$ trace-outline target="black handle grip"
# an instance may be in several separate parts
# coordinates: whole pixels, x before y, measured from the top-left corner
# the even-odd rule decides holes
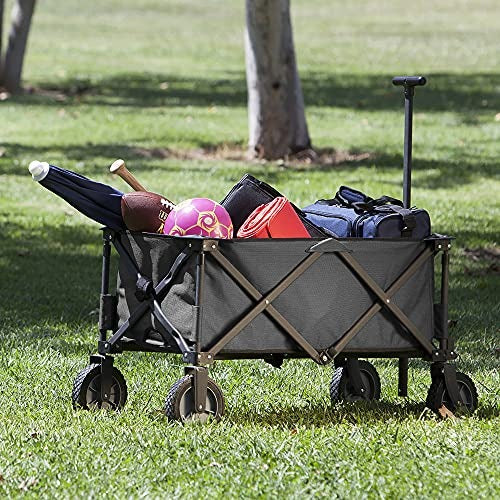
[[[422,76],[395,76],[392,80],[393,85],[398,86],[404,86],[409,87],[418,86],[422,86],[426,84],[426,78]]]

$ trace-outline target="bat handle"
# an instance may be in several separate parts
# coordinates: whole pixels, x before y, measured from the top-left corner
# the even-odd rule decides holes
[[[118,159],[111,165],[110,170],[111,173],[119,176],[136,191],[148,191],[145,187],[141,185],[139,181],[130,173],[126,167],[124,160]]]

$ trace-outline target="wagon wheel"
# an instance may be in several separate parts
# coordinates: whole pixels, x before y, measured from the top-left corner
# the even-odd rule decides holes
[[[220,421],[224,413],[224,399],[221,390],[212,379],[208,378],[207,393],[205,411],[201,413],[196,412],[194,398],[194,391],[192,385],[192,377],[187,375],[178,380],[172,387],[167,396],[165,404],[165,414],[171,420],[186,422],[189,421],[198,421],[204,423],[210,418]]]
[[[122,374],[116,367],[112,367],[111,371],[112,381],[108,400],[103,401],[101,397],[101,385],[102,377],[100,364],[91,364],[81,371],[75,379],[72,392],[73,407],[76,409],[83,409],[87,410],[94,409],[108,409],[119,410],[125,405],[127,398],[127,388],[125,380]]]
[[[478,397],[476,388],[472,379],[463,373],[456,371],[456,377],[460,399],[460,406],[455,410],[454,414],[471,414],[478,408]],[[446,387],[444,377],[434,378],[429,389],[426,401],[426,405],[435,412],[438,413],[442,405],[451,410],[451,404]]]
[[[357,395],[354,390],[350,382],[348,370],[345,366],[337,368],[334,372],[330,385],[330,395],[332,403],[342,400],[345,401],[376,400],[380,399],[381,386],[379,376],[375,368],[370,362],[363,360],[359,360],[359,366],[361,377],[363,384],[366,389],[366,393],[364,397]]]

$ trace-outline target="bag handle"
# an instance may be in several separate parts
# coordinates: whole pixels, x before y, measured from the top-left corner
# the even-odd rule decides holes
[[[395,198],[386,195],[378,198],[374,199],[362,192],[346,186],[341,186],[332,200],[324,200],[331,203],[331,202],[335,202],[340,205],[354,209],[357,211],[365,212],[373,210],[376,207],[388,204],[391,204],[403,207],[403,202]]]
[[[338,205],[346,207],[351,207],[353,203],[362,202],[367,202],[373,199],[362,192],[346,186],[341,185],[334,198],[328,199],[321,199],[316,202],[325,205]]]
[[[389,204],[401,207],[403,206],[403,202],[395,198],[388,196],[382,196],[382,197],[365,202],[356,202],[351,204],[352,208],[353,208],[357,211],[364,212],[368,212],[373,210],[374,208]]]
[[[416,217],[414,213],[409,209],[407,209],[398,205],[391,204],[387,204],[376,207],[371,210],[372,213],[386,213],[390,212],[398,214],[402,218],[403,226],[401,230],[401,237],[411,237],[413,230],[417,225]]]
[[[373,198],[369,197],[364,193],[347,186],[342,185],[337,192],[334,199],[338,201],[342,205],[350,207],[355,203],[367,203],[373,201]]]

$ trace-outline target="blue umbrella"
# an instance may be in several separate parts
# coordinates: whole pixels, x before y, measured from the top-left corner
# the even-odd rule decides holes
[[[34,161],[29,164],[29,170],[33,178],[46,188],[62,198],[84,215],[114,230],[126,230],[121,211],[121,200],[123,193],[110,186],[94,181],[74,172],[43,162]]]

